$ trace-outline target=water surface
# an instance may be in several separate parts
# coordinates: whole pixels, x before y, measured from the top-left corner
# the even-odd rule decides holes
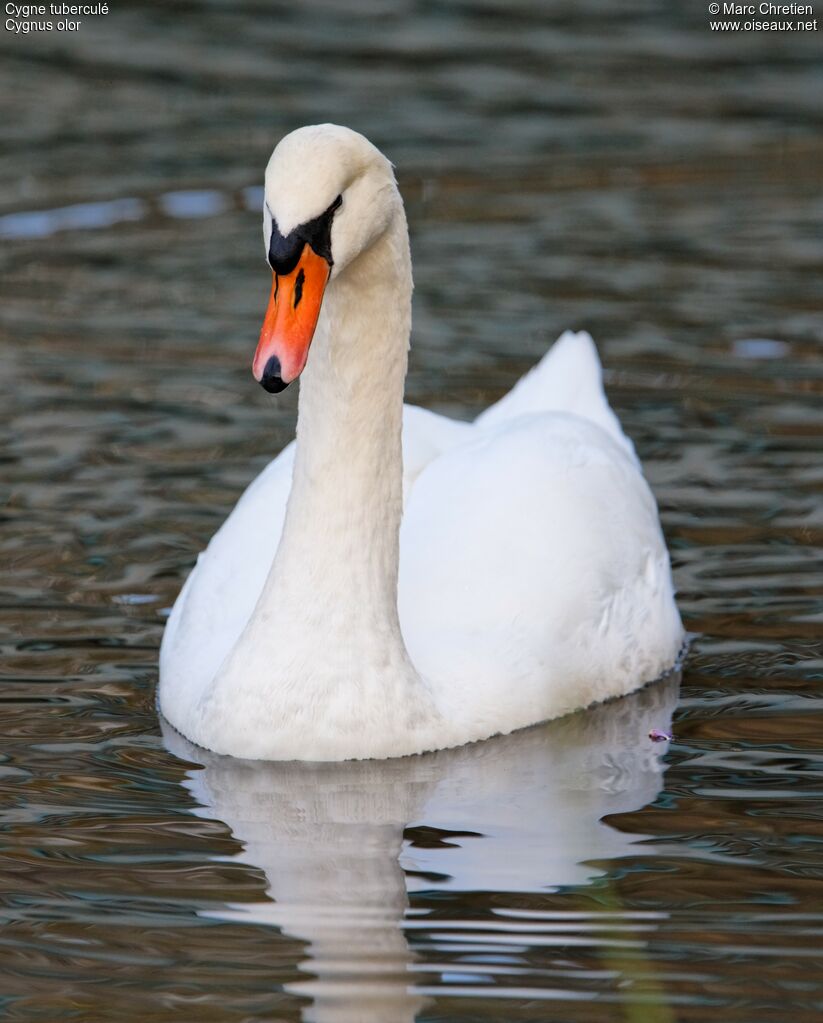
[[[658,3],[556,5],[345,1],[332,4],[126,3],[73,36],[1,37],[0,390],[4,504],[0,540],[2,639],[0,1016],[18,1021],[485,1021],[802,1023],[820,1018],[823,796],[823,369],[822,36],[710,34],[703,10]],[[332,118],[367,132],[396,163],[410,218],[416,283],[409,400],[467,419],[505,391],[565,327],[591,330],[601,350],[610,399],[637,446],[661,508],[686,625],[696,636],[682,677],[604,708],[502,740],[411,761],[342,767],[240,765],[203,755],[160,729],[153,705],[163,619],[194,559],[247,483],[293,434],[296,395],[265,396],[248,370],[268,290],[257,211],[263,166],[275,139],[298,123]],[[647,740],[675,714],[672,746]]]

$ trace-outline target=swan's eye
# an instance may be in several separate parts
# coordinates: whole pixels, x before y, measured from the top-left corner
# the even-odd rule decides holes
[[[333,264],[331,249],[331,229],[334,213],[342,204],[342,194],[338,196],[321,215],[294,227],[287,236],[283,236],[273,215],[266,204],[264,211],[264,232],[266,236],[266,249],[269,265],[276,274],[290,274],[297,264],[304,247],[307,243],[319,255],[326,259],[331,268]],[[295,308],[303,293],[295,292]]]

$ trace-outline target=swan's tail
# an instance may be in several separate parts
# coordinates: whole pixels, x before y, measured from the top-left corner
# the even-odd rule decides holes
[[[616,416],[609,405],[603,389],[601,365],[594,342],[587,332],[565,331],[537,364],[519,380],[512,390],[478,416],[475,423],[482,428],[493,426],[521,415],[546,411],[569,412],[596,423],[616,440],[635,458],[634,446],[624,433]]]

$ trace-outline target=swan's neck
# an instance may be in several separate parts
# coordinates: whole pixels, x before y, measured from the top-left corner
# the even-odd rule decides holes
[[[294,474],[283,534],[255,616],[268,618],[296,660],[307,660],[314,675],[326,664],[329,675],[343,678],[397,665],[410,672],[397,615],[398,532],[402,510],[402,404],[412,300],[412,275],[404,217],[399,213],[384,235],[329,285],[301,383]]]
[[[356,658],[372,654],[384,659],[387,646],[402,647],[397,611],[398,534],[402,509],[402,405],[410,326],[411,274],[406,223],[401,213],[383,237],[328,286],[318,327],[300,387],[297,444],[292,486],[282,538],[263,597],[277,619],[303,631],[315,649],[319,636],[332,643],[337,637]]]
[[[206,744],[219,752],[229,738],[239,749],[248,744],[247,714],[251,712],[270,723],[263,746],[249,747],[249,756],[327,760],[395,756],[434,748],[443,736],[444,723],[429,690],[411,664],[400,631],[397,608],[398,538],[402,506],[402,400],[410,323],[411,271],[405,220],[400,213],[385,235],[329,285],[300,391],[297,443],[292,485],[280,544],[259,601],[244,631],[213,682],[208,713],[220,726],[219,735],[203,732]]]

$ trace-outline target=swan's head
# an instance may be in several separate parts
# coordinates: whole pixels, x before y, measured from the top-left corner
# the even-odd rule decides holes
[[[281,391],[300,374],[305,365],[327,284],[340,274],[385,232],[401,203],[389,161],[363,136],[347,128],[326,124],[301,128],[282,138],[271,156],[265,174],[264,237],[266,257],[273,273],[271,296],[253,363],[253,375],[269,393]]]

